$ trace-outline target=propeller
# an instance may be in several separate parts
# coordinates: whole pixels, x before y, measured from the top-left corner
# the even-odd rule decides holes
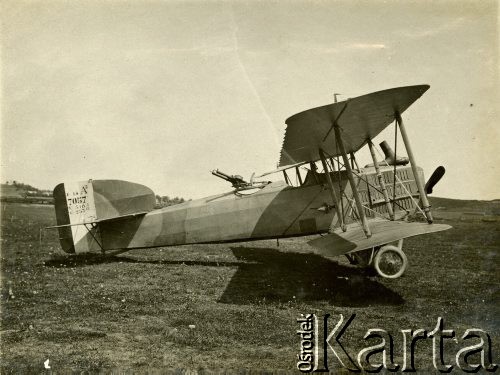
[[[428,180],[425,185],[425,190],[426,194],[432,194],[433,190],[433,187],[438,183],[445,173],[445,169],[442,165],[436,168],[436,169],[432,174]]]

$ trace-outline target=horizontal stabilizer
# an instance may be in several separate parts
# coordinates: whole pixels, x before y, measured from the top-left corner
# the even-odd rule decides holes
[[[315,248],[320,255],[327,256],[336,256],[371,248],[393,242],[402,239],[418,235],[442,231],[453,227],[443,224],[432,224],[416,222],[391,221],[379,219],[374,219],[369,221],[370,229],[372,233],[371,237],[367,238],[360,224],[356,223],[347,225],[347,231],[343,233],[340,228],[329,234],[314,240],[309,241],[308,244]]]
[[[140,212],[131,214],[123,215],[118,216],[109,218],[83,222],[67,224],[45,227],[45,229],[49,229],[66,227],[82,225],[89,225],[96,224],[104,222],[109,222],[118,220],[123,219],[144,215],[148,213],[147,211],[143,211],[145,212]]]

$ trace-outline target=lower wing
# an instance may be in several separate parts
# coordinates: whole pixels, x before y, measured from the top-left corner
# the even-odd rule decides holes
[[[389,221],[387,220],[375,219],[369,221],[370,229],[373,235],[368,239],[359,223],[355,223],[347,225],[347,231],[343,232],[340,228],[325,236],[309,241],[308,244],[314,247],[320,255],[327,256],[336,256],[371,248],[393,242],[402,239],[418,235],[442,231],[452,228],[451,226],[443,224],[432,224],[417,222]]]

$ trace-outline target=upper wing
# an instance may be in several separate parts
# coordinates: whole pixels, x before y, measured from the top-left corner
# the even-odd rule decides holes
[[[315,161],[319,159],[318,149],[322,148],[329,156],[341,155],[336,146],[335,135],[332,129],[333,124],[336,120],[341,130],[343,139],[347,153],[354,152],[361,148],[368,140],[373,138],[377,135],[395,119],[395,112],[403,113],[407,108],[428,90],[429,85],[417,85],[390,89],[361,96],[352,99],[307,110],[294,115],[286,120],[287,126],[279,163],[279,167],[304,162]]]

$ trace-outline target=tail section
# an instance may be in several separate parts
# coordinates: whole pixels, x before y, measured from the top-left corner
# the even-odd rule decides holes
[[[62,183],[56,186],[53,192],[57,224],[61,246],[66,253],[78,253],[106,249],[99,227],[99,222],[135,215],[144,214],[154,209],[155,196],[152,190],[142,185],[130,182],[118,180],[89,180],[84,182],[68,183]]]

